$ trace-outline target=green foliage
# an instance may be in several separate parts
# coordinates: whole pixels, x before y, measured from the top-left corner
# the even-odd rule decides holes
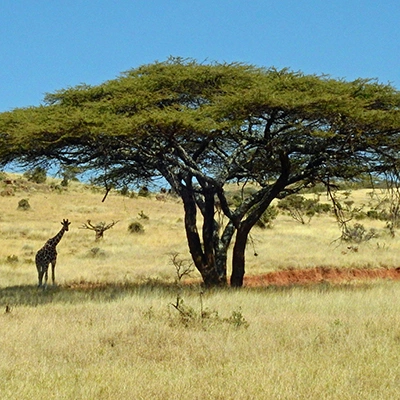
[[[125,186],[122,187],[119,192],[122,196],[128,196],[128,197],[130,196],[130,192],[129,187],[125,185]]]
[[[279,201],[278,208],[287,211],[292,218],[302,224],[309,223],[313,216],[317,214],[327,213],[331,211],[331,206],[326,203],[319,203],[319,197],[312,199],[308,199],[300,195],[291,195]]]
[[[144,197],[148,197],[150,196],[150,192],[148,188],[145,186],[144,186],[140,188],[138,192],[138,196]]]
[[[81,172],[79,168],[78,167],[68,166],[63,166],[61,173],[62,178],[61,185],[61,186],[66,187],[68,186],[70,181],[78,181],[77,175]]]
[[[237,190],[232,190],[228,191],[226,195],[228,203],[230,206],[235,208],[240,206],[243,202],[244,201],[249,199],[253,195],[257,192],[257,189],[253,187],[243,186],[245,187],[234,188]]]
[[[248,322],[245,318],[242,313],[242,310],[239,308],[238,310],[234,310],[229,318],[228,318],[225,320],[236,328],[247,328],[249,327],[249,323]]]
[[[385,221],[388,220],[389,217],[385,211],[383,210],[380,211],[375,209],[371,209],[366,212],[366,216],[370,219],[377,220],[381,220]]]
[[[41,167],[35,167],[34,169],[24,172],[24,176],[27,180],[38,184],[45,183],[47,178],[47,173],[45,169]]]
[[[257,221],[256,226],[262,229],[271,228],[272,228],[273,220],[275,220],[279,213],[279,211],[277,207],[273,205],[272,205],[267,208],[267,210],[262,214],[261,218]]]

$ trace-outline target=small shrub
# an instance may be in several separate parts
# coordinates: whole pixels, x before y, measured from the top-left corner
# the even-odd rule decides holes
[[[149,216],[146,215],[143,211],[142,209],[140,213],[138,213],[139,218],[145,220],[149,220]]]
[[[191,327],[204,329],[216,326],[220,326],[223,324],[228,324],[238,329],[241,328],[248,328],[249,324],[242,314],[241,309],[232,311],[230,318],[221,318],[217,310],[211,310],[203,307],[203,296],[204,292],[200,292],[200,306],[199,310],[195,310],[194,308],[185,304],[184,301],[178,292],[175,303],[169,303],[178,312],[179,320],[178,318],[179,323],[186,327]],[[173,324],[174,320],[170,320],[170,324]]]
[[[331,212],[332,208],[331,204],[325,203],[316,203],[314,206],[317,213],[320,214],[327,214]]]
[[[368,210],[366,214],[368,218],[372,219],[377,220],[381,219],[381,213],[376,210]]]
[[[237,310],[232,311],[232,313],[230,317],[225,320],[227,322],[236,328],[243,328],[247,329],[249,327],[249,323],[248,322],[244,317],[240,308]]]
[[[146,186],[144,186],[139,189],[138,196],[144,197],[148,197],[150,195],[150,191],[149,190]]]
[[[357,223],[352,226],[346,227],[342,234],[342,240],[351,243],[355,243],[359,244],[370,240],[378,236],[376,229],[371,228],[369,231],[361,224]]]
[[[123,196],[128,196],[128,197],[130,196],[130,192],[128,186],[124,186],[120,189],[119,193]]]
[[[288,211],[289,215],[295,220],[303,224],[309,223],[314,215],[320,212],[320,210],[318,207],[319,199],[307,199],[300,195],[293,194],[279,201],[278,208],[283,210]]]
[[[31,208],[30,204],[28,199],[21,199],[18,203],[18,210],[24,210],[22,211],[30,210]]]
[[[183,277],[187,276],[189,278],[194,271],[193,262],[179,258],[179,253],[175,252],[174,252],[170,254],[170,260],[173,265],[175,269],[176,275],[176,281],[177,283],[181,281]]]
[[[175,303],[170,303],[170,304],[173,308],[179,312],[179,319],[182,324],[186,327],[187,327],[198,322],[201,318],[193,308],[184,304],[184,301],[178,293]]]
[[[29,181],[39,184],[41,183],[45,183],[47,178],[46,170],[41,167],[37,167],[32,170],[27,171],[23,174],[25,178]]]
[[[14,255],[10,255],[6,257],[6,263],[9,264],[17,264],[19,261],[18,256]]]
[[[79,181],[77,177],[77,175],[80,171],[81,170],[77,167],[67,166],[63,166],[62,169],[61,174],[62,178],[61,185],[63,188],[68,187],[70,181]]]
[[[5,197],[13,196],[15,195],[14,190],[15,189],[8,187],[10,188],[6,188],[0,192],[0,196]]]
[[[133,222],[128,225],[128,229],[129,233],[137,233],[141,234],[144,233],[144,228],[142,224],[136,221]]]

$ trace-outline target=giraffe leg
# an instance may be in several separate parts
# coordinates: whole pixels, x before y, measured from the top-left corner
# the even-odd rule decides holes
[[[44,277],[45,281],[44,286],[45,290],[47,288],[48,274],[48,266],[47,266],[44,271]]]
[[[56,260],[55,260],[51,263],[52,269],[52,281],[54,287],[55,284],[55,272]]]
[[[38,268],[38,287],[40,288],[42,285],[42,283],[44,272],[43,268],[38,267],[37,270]]]

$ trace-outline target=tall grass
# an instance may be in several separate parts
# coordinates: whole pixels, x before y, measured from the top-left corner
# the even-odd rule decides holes
[[[16,197],[0,197],[0,391],[2,399],[259,399],[392,399],[400,397],[399,351],[400,347],[400,285],[395,282],[359,282],[343,285],[322,284],[312,287],[299,287],[202,291],[198,285],[177,285],[169,254],[178,252],[182,258],[189,258],[183,226],[181,205],[175,198],[162,203],[152,198],[128,198],[114,194],[101,204],[101,195],[78,185],[65,193],[43,192],[17,193]],[[258,256],[254,256],[251,243],[248,249],[247,274],[255,274],[284,268],[326,265],[346,268],[353,266],[399,266],[399,241],[385,236],[360,247],[357,253],[347,251],[347,247],[333,242],[340,234],[334,221],[328,217],[314,218],[310,225],[303,226],[280,214],[272,230],[255,230],[251,236]],[[61,228],[60,221],[64,218],[71,220],[72,225],[58,246],[59,256],[55,275],[59,286],[44,291],[36,289],[35,252]],[[94,232],[78,228],[89,218],[94,222],[119,220],[101,242],[94,242]],[[146,232],[141,235],[128,234],[128,227],[141,211],[150,217],[143,224]],[[28,197],[32,210],[24,212],[17,210],[18,199]],[[184,318],[174,306],[178,298],[184,301],[187,313]]]
[[[116,292],[111,286],[83,291],[63,288],[36,293],[27,288],[24,305],[15,305],[10,312],[0,315],[0,345],[2,350],[0,365],[0,390],[3,399],[112,399],[117,398],[148,399],[261,399],[269,398],[299,399],[391,399],[399,397],[400,287],[395,283],[383,282],[364,286],[299,288],[231,291],[227,290],[210,291],[203,296],[203,307],[218,313],[220,318],[184,325],[179,315],[170,305],[176,297],[175,287],[152,284],[120,287]],[[186,303],[198,312],[200,308],[198,289],[190,288],[180,292]],[[240,310],[249,327],[218,322],[231,315],[233,310]],[[6,288],[0,294],[4,298]]]

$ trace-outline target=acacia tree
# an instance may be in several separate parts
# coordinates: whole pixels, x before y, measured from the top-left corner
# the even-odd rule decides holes
[[[128,71],[118,78],[96,86],[83,85],[58,91],[45,97],[45,105],[0,114],[0,160],[4,163],[17,160],[28,165],[54,160],[64,165],[78,166],[95,172],[98,182],[102,182],[107,190],[116,185],[146,184],[162,176],[182,199],[185,216],[185,228],[189,249],[195,265],[207,286],[227,284],[227,247],[233,241],[231,286],[242,286],[245,272],[245,249],[250,231],[275,198],[283,198],[318,182],[328,185],[335,179],[353,179],[366,174],[381,174],[398,165],[400,122],[400,94],[392,86],[361,79],[352,82],[282,70],[260,68],[242,64],[199,64],[193,60],[172,59]],[[232,182],[242,186],[251,182],[258,189],[234,206],[228,202],[225,190],[227,184]],[[214,216],[217,208],[223,212],[228,222],[221,227]],[[198,212],[201,212],[202,230],[198,231]]]

